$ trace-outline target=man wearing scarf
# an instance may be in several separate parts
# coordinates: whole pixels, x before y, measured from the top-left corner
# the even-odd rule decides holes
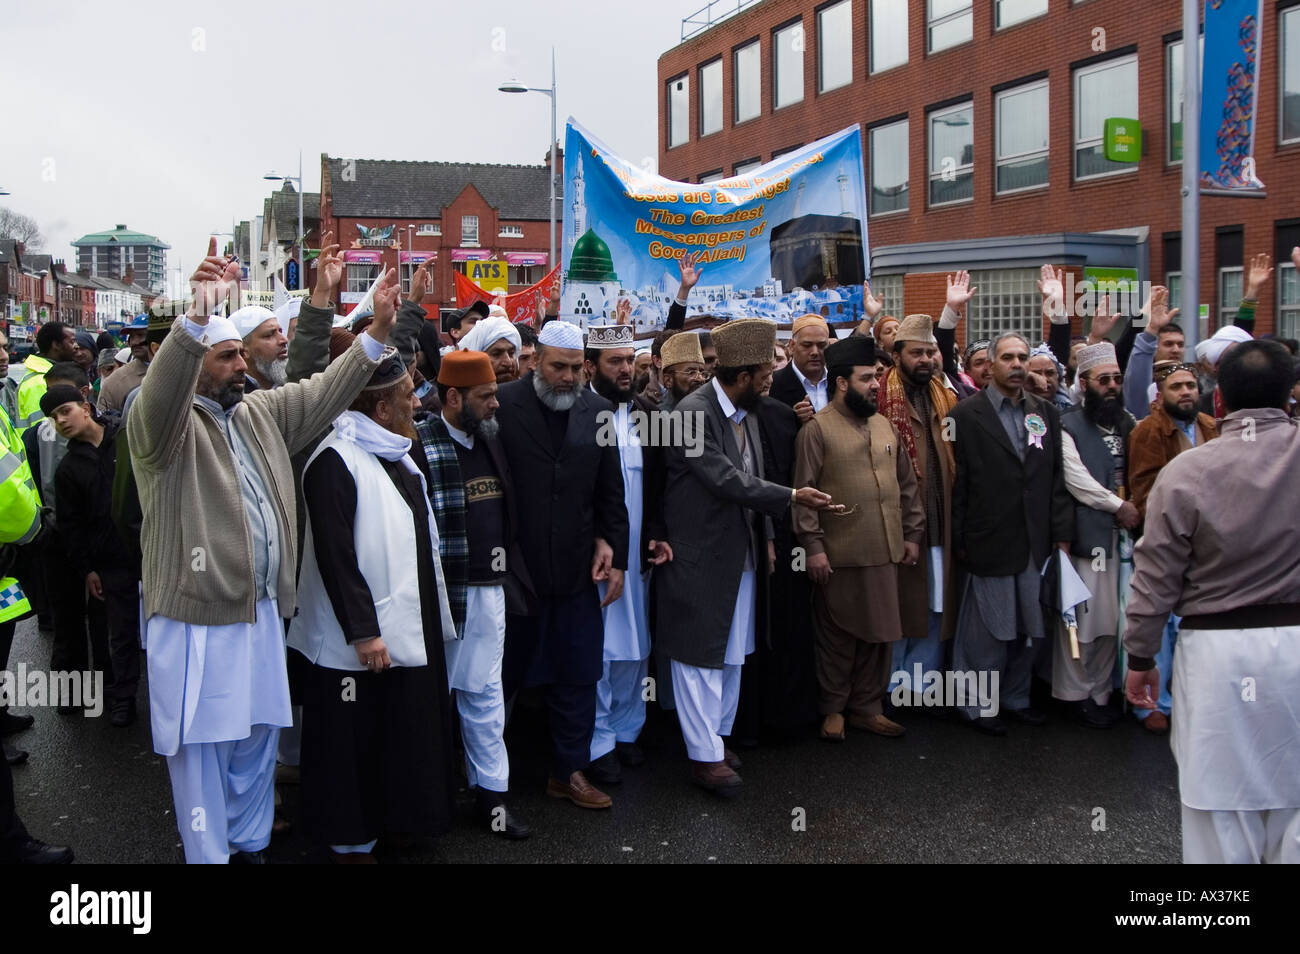
[[[904,634],[900,613],[898,564],[916,566],[925,529],[925,518],[913,462],[902,453],[900,434],[886,417],[875,414],[878,388],[873,340],[851,336],[826,349],[832,402],[800,430],[793,483],[816,487],[847,507],[847,512],[817,512],[801,506],[794,509],[795,533],[807,551],[816,626],[817,677],[821,689],[822,739],[843,741],[846,710],[849,725],[883,736],[901,736],[904,728],[882,714],[882,699],[890,677],[891,644]]]
[[[944,669],[944,641],[951,639],[955,628],[957,585],[951,559],[951,490],[955,473],[951,439],[945,439],[943,420],[959,399],[942,370],[938,342],[928,315],[910,315],[902,322],[895,337],[895,366],[888,370],[880,386],[878,402],[881,415],[894,426],[919,486],[925,517],[925,538],[921,559],[911,564],[904,562],[897,570],[903,639],[894,645],[893,672],[905,674],[902,683],[918,694],[921,686],[911,686],[918,663],[923,673]]]
[[[439,561],[439,535],[429,508],[425,481],[410,455],[417,403],[413,381],[395,350],[391,350],[312,456],[303,473],[303,490],[309,519],[300,584],[300,611],[290,626],[287,644],[310,664],[303,682],[302,813],[307,835],[330,846],[336,862],[373,863],[372,849],[384,834],[435,836],[451,827],[454,796],[452,723],[442,643],[456,636]]]
[[[496,382],[500,385],[515,380],[519,377],[518,355],[521,348],[521,339],[518,329],[505,318],[496,315],[480,319],[460,341],[458,346],[459,350],[478,351],[486,354],[493,367]]]
[[[1076,373],[1083,389],[1083,403],[1062,413],[1062,456],[1066,485],[1075,502],[1074,534],[1070,547],[1072,565],[1092,596],[1077,609],[1077,646],[1070,640],[1063,620],[1055,620],[1055,650],[1052,656],[1052,697],[1065,701],[1075,719],[1090,728],[1109,729],[1116,719],[1108,704],[1116,655],[1121,593],[1118,586],[1119,530],[1136,528],[1139,512],[1127,498],[1128,440],[1136,422],[1124,406],[1120,368],[1114,345],[1105,341],[1079,350]]]

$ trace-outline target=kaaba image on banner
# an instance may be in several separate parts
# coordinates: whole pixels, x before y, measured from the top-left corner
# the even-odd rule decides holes
[[[771,275],[782,282],[782,288],[789,290],[799,287],[805,289],[834,287],[838,285],[861,285],[865,279],[861,222],[852,216],[809,214],[797,217],[772,228],[770,242]]]

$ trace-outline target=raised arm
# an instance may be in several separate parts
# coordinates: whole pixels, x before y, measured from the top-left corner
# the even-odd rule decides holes
[[[670,307],[665,324],[665,330],[679,330],[684,326],[689,295],[702,273],[703,267],[694,265],[700,253],[682,253],[677,259],[681,280],[674,302]]]
[[[317,261],[317,283],[309,300],[303,303],[299,316],[296,333],[289,345],[286,372],[288,382],[300,381],[325,370],[328,364],[329,342],[334,316],[334,305],[330,295],[339,285],[344,266],[336,244],[330,244],[334,233],[326,232],[322,239],[322,249]]]

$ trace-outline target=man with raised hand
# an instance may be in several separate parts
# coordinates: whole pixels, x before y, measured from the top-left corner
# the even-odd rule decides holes
[[[217,255],[215,237],[191,281],[195,297],[154,357],[126,424],[142,510],[143,602],[154,748],[167,758],[180,833],[189,863],[263,862],[273,819],[273,783],[278,732],[291,721],[282,620],[296,611],[296,503],[290,456],[319,435],[355,398],[377,367],[394,318],[383,314],[325,373],[300,383],[244,395],[246,368],[241,335],[227,318],[209,316],[238,280],[239,264]],[[310,304],[326,306],[334,289],[319,280]]]

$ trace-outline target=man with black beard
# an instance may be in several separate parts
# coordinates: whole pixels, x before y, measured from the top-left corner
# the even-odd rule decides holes
[[[437,383],[442,412],[419,423],[416,428],[422,454],[415,454],[426,475],[429,495],[441,542],[439,550],[457,639],[445,642],[448,679],[455,696],[465,750],[467,783],[475,795],[475,816],[480,825],[513,841],[528,838],[531,829],[504,805],[509,786],[509,762],[503,735],[506,721],[502,671],[508,602],[506,568],[512,563],[519,579],[528,580],[515,540],[516,497],[510,471],[497,436],[497,370],[486,352],[460,349],[442,358]],[[494,318],[478,323],[473,334]]]
[[[618,446],[599,442],[602,412],[613,413],[613,404],[579,383],[584,358],[581,329],[570,321],[548,321],[539,335],[536,370],[498,389],[500,438],[510,470],[529,478],[519,485],[519,541],[525,559],[518,569],[512,560],[507,571],[526,570],[536,595],[527,615],[508,609],[503,681],[507,699],[519,688],[544,687],[553,746],[548,796],[568,799],[582,808],[609,808],[613,801],[586,779],[596,712],[597,684],[602,677],[603,632],[601,609],[620,599],[628,563],[629,532]],[[608,584],[602,601],[596,583]]]
[[[1077,647],[1070,641],[1064,621],[1057,619],[1051,681],[1053,697],[1067,702],[1074,719],[1091,728],[1110,728],[1116,719],[1108,705],[1116,656],[1120,605],[1118,558],[1119,529],[1134,529],[1140,520],[1137,509],[1127,498],[1127,440],[1137,422],[1124,406],[1123,378],[1114,346],[1106,341],[1080,349],[1077,359],[1077,376],[1083,391],[1083,403],[1062,413],[1062,455],[1066,486],[1075,503],[1074,535],[1070,545],[1071,562],[1092,596],[1077,608]]]
[[[850,725],[883,736],[901,736],[903,728],[882,714],[882,700],[891,672],[892,643],[902,638],[898,565],[916,566],[925,532],[925,515],[912,462],[902,450],[899,432],[885,415],[876,415],[878,390],[872,338],[850,337],[832,345],[825,351],[831,402],[804,425],[798,436],[794,484],[817,487],[848,508],[845,513],[819,513],[803,507],[794,508],[795,534],[808,555],[808,575],[814,585],[813,609],[816,620],[816,651],[823,739],[841,742],[845,736],[845,711]]]
[[[1131,431],[1128,444],[1131,499],[1138,513],[1140,533],[1147,516],[1147,502],[1158,475],[1174,457],[1219,436],[1215,418],[1198,410],[1199,387],[1195,365],[1169,359],[1155,363],[1153,373],[1158,389],[1158,397],[1151,410]],[[1171,615],[1166,624],[1159,653],[1155,657],[1160,675],[1157,708],[1134,708],[1134,714],[1148,731],[1158,735],[1168,732],[1172,703],[1170,680],[1180,623],[1178,615]]]
[[[629,324],[589,326],[584,365],[592,390],[613,404],[613,412],[602,412],[599,445],[617,445],[629,528],[629,546],[622,598],[603,608],[604,645],[602,674],[596,689],[596,714],[590,749],[591,765],[588,775],[600,783],[618,784],[621,780],[621,765],[636,767],[645,762],[636,742],[647,716],[643,694],[650,652],[648,608],[650,567],[672,558],[666,542],[645,537],[646,458],[658,448],[642,447],[647,433],[638,426],[637,417],[654,412],[654,406],[635,392],[633,330]],[[598,585],[603,598],[607,584]]]

